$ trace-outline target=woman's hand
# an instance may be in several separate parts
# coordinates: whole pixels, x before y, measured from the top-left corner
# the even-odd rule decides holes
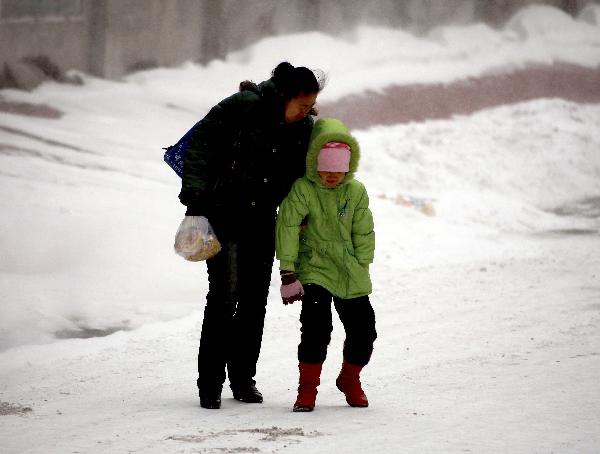
[[[175,252],[189,261],[197,261],[206,260],[214,256],[221,250],[221,246],[211,226],[206,217],[200,216],[185,216],[176,234],[175,243]]]

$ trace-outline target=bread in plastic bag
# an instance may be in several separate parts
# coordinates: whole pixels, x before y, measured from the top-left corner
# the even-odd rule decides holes
[[[178,229],[176,234],[174,247],[176,252],[187,260],[196,262],[206,260],[216,255],[221,249],[221,245],[206,217],[200,216],[185,216]]]

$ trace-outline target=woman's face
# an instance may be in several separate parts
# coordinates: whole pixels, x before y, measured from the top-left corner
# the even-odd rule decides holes
[[[287,101],[285,108],[285,123],[291,123],[303,120],[314,106],[315,105],[318,93],[304,94],[302,91],[298,96]]]

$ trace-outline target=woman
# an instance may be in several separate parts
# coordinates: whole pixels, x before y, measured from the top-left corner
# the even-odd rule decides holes
[[[213,259],[207,260],[209,288],[206,300],[198,358],[198,386],[201,407],[213,409],[220,408],[222,387],[227,373],[234,398],[242,402],[261,403],[264,398],[256,388],[254,378],[261,345],[267,298],[274,256],[274,233],[277,207],[289,191],[293,182],[304,174],[306,153],[313,124],[311,116],[321,85],[311,70],[282,62],[273,70],[271,78],[257,85],[247,82],[240,84],[240,91],[217,104],[195,128],[185,159],[180,200],[187,207],[186,216],[204,216],[209,220],[223,248]]]

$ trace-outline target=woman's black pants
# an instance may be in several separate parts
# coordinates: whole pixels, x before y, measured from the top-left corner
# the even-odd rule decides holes
[[[231,387],[244,387],[255,383],[256,366],[260,353],[268,293],[274,257],[274,221],[258,224],[257,219],[241,219],[237,221],[244,224],[244,229],[234,235],[222,235],[215,229],[223,250],[206,262],[207,266],[209,285],[204,314],[198,357],[198,378],[197,383],[199,390],[209,393],[220,391],[226,377],[226,368]]]
[[[335,308],[344,327],[346,335],[343,350],[343,357],[345,361],[355,365],[364,366],[369,362],[373,349],[373,345],[377,335],[375,327],[375,315],[368,296],[349,299],[342,299],[334,296],[324,288],[314,284],[303,285],[305,291],[300,318],[301,324],[301,339],[298,349],[298,358],[300,362],[311,363],[324,363],[333,328],[332,319],[331,301],[333,300]]]

